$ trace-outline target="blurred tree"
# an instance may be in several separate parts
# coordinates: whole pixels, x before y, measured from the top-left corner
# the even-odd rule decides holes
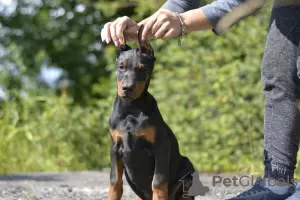
[[[98,10],[88,4],[84,4],[79,1],[32,1],[20,0],[15,3],[15,9],[13,13],[9,15],[0,15],[0,22],[5,34],[0,39],[1,43],[12,55],[16,51],[11,49],[15,46],[20,56],[16,58],[12,56],[7,57],[10,63],[14,63],[16,69],[20,69],[21,65],[26,67],[27,74],[32,76],[37,75],[43,65],[50,66],[56,66],[64,69],[67,73],[69,78],[75,81],[74,94],[76,100],[84,102],[87,101],[90,95],[90,87],[99,77],[107,75],[105,68],[105,62],[103,59],[103,46],[100,42],[100,35],[101,25],[106,20]]]
[[[82,1],[76,0],[68,1],[36,0],[34,1],[22,0],[13,1],[4,9],[0,10],[0,21],[1,33],[0,42],[9,54],[9,55],[2,59],[2,63],[9,63],[18,71],[22,71],[31,77],[35,77],[39,73],[40,69],[43,65],[50,66],[56,66],[65,70],[68,75],[68,78],[74,81],[73,95],[77,101],[86,102],[91,98],[91,86],[100,78],[109,75],[105,67],[106,62],[103,58],[103,53],[104,45],[100,40],[100,32],[104,23],[120,16],[125,15],[133,16],[136,20],[140,20],[151,13],[161,5],[164,1],[152,1],[150,2],[121,0],[123,1],[112,1],[108,0],[102,1]],[[8,87],[22,87],[15,82],[7,82]],[[5,12],[9,7],[12,12]],[[18,57],[11,55],[18,52]]]

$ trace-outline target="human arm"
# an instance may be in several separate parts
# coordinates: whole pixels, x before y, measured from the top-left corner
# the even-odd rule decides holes
[[[141,24],[146,24],[148,20],[150,17],[147,18],[138,23],[137,23],[128,17],[124,16],[125,17],[120,17],[114,21],[106,23],[101,31],[101,35],[102,41],[106,41],[106,43],[111,43],[109,42],[113,41],[117,47],[119,44],[124,42],[123,37],[123,32],[125,32],[127,41],[134,40],[136,39],[138,29]],[[169,0],[165,2],[165,3],[156,13],[160,11],[162,9],[167,9],[173,12],[178,12],[182,13],[182,12],[196,8],[199,8],[200,2],[200,0]],[[150,32],[148,35],[149,39],[154,37]]]
[[[183,6],[177,6],[184,1],[178,0],[168,0],[163,7],[169,10],[178,12],[185,11],[180,14],[185,24],[186,32],[195,31],[209,29],[214,29],[222,17],[231,12],[235,8],[244,3],[247,0],[218,0],[211,3],[203,7],[191,10],[186,11]],[[178,36],[181,31],[180,22],[178,18],[172,13],[165,10],[161,10],[156,13],[149,18],[151,19],[148,20],[143,33],[143,37],[148,37],[148,34],[153,34],[157,38],[167,39]],[[253,0],[251,1],[257,1]]]
[[[112,41],[118,41],[116,46],[125,41],[122,40],[123,31],[126,33],[129,40],[136,39],[136,34],[140,24],[145,24],[145,28],[143,32],[143,37],[169,39],[178,36],[181,32],[180,22],[178,18],[173,12],[179,12],[185,24],[187,32],[209,29],[218,30],[214,33],[218,34],[227,29],[232,25],[241,19],[251,14],[262,7],[266,0],[219,0],[200,8],[192,9],[198,6],[199,0],[168,0],[158,11],[151,16],[145,19],[138,24],[129,18],[125,20],[116,20],[112,25],[111,21],[108,26],[104,28],[102,39],[104,40],[108,38],[110,43],[112,37]],[[225,14],[230,13],[229,16]]]

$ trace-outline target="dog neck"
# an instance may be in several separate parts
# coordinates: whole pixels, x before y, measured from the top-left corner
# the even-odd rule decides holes
[[[138,119],[139,123],[143,123],[146,120],[153,117],[157,114],[157,110],[158,110],[156,101],[152,95],[146,91],[144,91],[142,95],[136,99],[135,99],[131,101],[127,101],[118,96],[116,98],[114,104],[113,112],[110,118],[110,127],[111,129],[115,129],[119,126],[121,122],[124,123],[129,120],[131,124],[131,119]]]
[[[156,102],[152,95],[146,90],[138,97],[138,98],[131,101],[120,98],[122,97],[117,96],[114,103],[114,109],[116,109],[118,113],[121,118],[126,118],[128,115],[139,116],[141,112],[148,116],[152,115],[153,111],[155,108]]]

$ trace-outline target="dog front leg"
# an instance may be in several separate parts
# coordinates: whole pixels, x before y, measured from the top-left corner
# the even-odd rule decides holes
[[[113,148],[113,144],[112,143],[111,148],[110,156],[111,162],[110,183],[108,198],[108,200],[120,200],[122,196],[123,192],[123,181],[122,179],[124,167],[123,162],[119,157]]]
[[[168,188],[169,170],[169,166],[170,146],[169,141],[163,141],[165,142],[161,142],[158,144],[154,144],[155,167],[154,175],[152,183],[153,198],[151,199],[156,200],[167,200],[168,198]]]

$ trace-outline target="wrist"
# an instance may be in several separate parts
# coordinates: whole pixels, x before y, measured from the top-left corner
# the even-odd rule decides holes
[[[198,9],[191,10],[181,14],[181,16],[185,25],[186,31],[187,32],[196,31],[201,30],[212,29],[212,26],[209,21],[207,17],[203,11],[200,8]]]
[[[148,19],[149,18],[147,18],[143,20],[138,23],[138,26],[145,25]]]
[[[179,13],[175,12],[175,14],[178,20],[178,22],[180,26],[180,32],[181,36],[184,36],[186,32],[186,28],[185,21],[181,13]]]
[[[176,16],[179,22],[180,28],[180,34],[178,40],[178,46],[181,47],[182,45],[182,40],[185,35],[186,31],[186,29],[184,21],[182,17],[179,13],[175,12],[175,16]]]

